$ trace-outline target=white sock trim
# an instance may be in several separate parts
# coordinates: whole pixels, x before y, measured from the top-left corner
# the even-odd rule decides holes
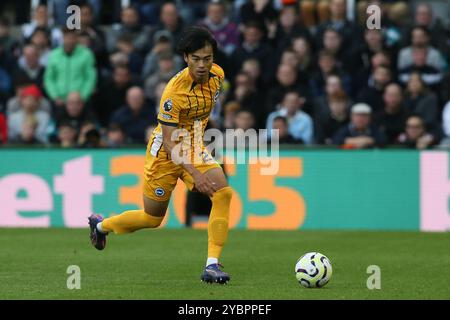
[[[99,222],[96,226],[97,230],[102,233],[105,233],[102,228],[102,222]]]
[[[206,266],[208,266],[212,264],[218,264],[218,258],[216,258],[208,257],[207,259]]]

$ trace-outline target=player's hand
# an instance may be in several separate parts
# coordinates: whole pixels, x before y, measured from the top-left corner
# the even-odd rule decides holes
[[[198,191],[207,195],[212,198],[213,193],[218,189],[215,183],[208,177],[200,173],[193,175],[194,181],[194,185],[195,187]]]

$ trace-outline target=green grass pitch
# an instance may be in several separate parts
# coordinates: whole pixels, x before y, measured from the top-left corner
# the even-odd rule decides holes
[[[88,229],[0,229],[0,299],[450,299],[450,233],[385,232],[329,231],[256,231],[232,230],[223,253],[222,261],[232,278],[228,285],[210,285],[200,282],[200,275],[205,262],[207,234],[205,230],[176,229],[144,230],[128,235],[110,235],[106,249],[100,253],[91,246],[88,239]],[[326,287],[319,289],[307,289],[300,286],[295,278],[293,270],[297,259],[305,252],[318,251],[328,256],[333,264],[333,277]],[[81,290],[68,290],[66,284],[68,276],[66,272],[68,265],[78,265],[81,270]],[[365,283],[370,275],[366,273],[368,265],[378,265],[381,269],[381,290],[368,290]]]

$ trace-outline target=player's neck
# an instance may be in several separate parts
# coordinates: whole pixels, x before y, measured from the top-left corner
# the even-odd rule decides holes
[[[188,73],[193,82],[197,83],[198,84],[203,84],[208,82],[209,78],[209,73],[203,78],[197,78],[193,75],[189,69],[188,68]]]

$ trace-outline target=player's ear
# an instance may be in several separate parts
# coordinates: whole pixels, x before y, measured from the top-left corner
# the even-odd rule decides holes
[[[188,63],[188,56],[185,52],[183,55],[184,56],[184,60],[186,63],[187,65]]]

